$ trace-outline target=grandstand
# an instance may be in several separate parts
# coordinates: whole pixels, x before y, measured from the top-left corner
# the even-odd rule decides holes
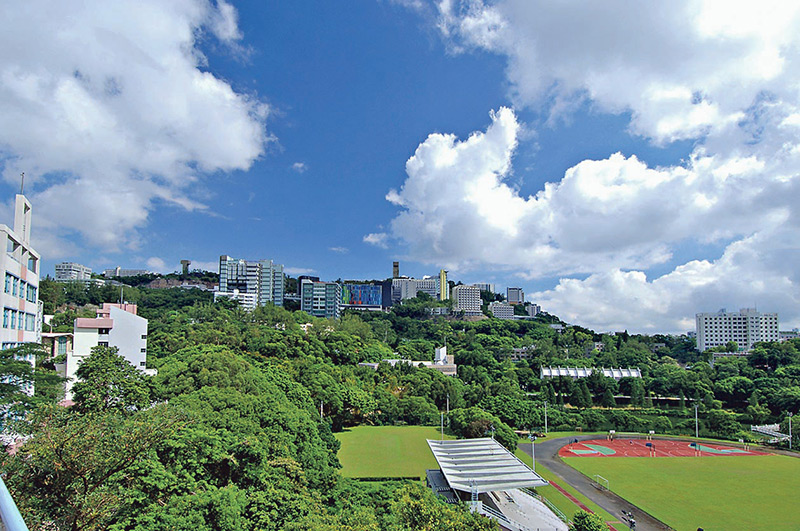
[[[496,441],[490,438],[458,440],[426,440],[441,470],[429,470],[426,474],[428,486],[438,495],[450,503],[469,501],[471,509],[496,520],[504,528],[515,531],[529,529],[553,529],[559,531],[567,531],[567,524],[547,507],[545,503],[534,494],[528,493],[525,489],[549,485],[546,481]]]

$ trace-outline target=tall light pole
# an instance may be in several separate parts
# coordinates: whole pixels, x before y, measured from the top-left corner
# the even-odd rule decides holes
[[[529,434],[529,438],[531,442],[532,465],[532,470],[535,474],[535,448],[534,443],[536,439],[536,437],[530,433]]]
[[[547,408],[548,402],[546,401],[544,402],[545,410],[545,426],[544,424],[545,430],[545,434],[548,434],[548,427]]]
[[[696,403],[694,406],[695,412],[695,416],[696,438],[699,438],[698,419],[698,406]]]
[[[789,448],[791,451],[792,447],[792,419],[793,413],[789,411],[788,415],[789,419]]]

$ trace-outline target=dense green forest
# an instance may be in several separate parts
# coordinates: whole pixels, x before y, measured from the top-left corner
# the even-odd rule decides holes
[[[37,394],[26,399],[17,387],[2,388],[4,404],[17,404],[15,430],[31,436],[4,465],[7,481],[32,529],[55,523],[58,529],[492,529],[492,524],[457,507],[442,505],[416,483],[361,483],[339,476],[335,431],[359,424],[439,424],[440,413],[449,407],[448,428],[457,436],[480,437],[490,433],[512,450],[519,440],[513,429],[543,429],[546,401],[549,429],[609,429],[694,434],[694,405],[698,405],[701,435],[729,438],[750,438],[749,423],[780,422],[800,408],[800,341],[759,345],[750,356],[712,360],[698,353],[688,337],[606,335],[567,325],[546,314],[538,320],[469,322],[430,316],[428,309],[434,302],[424,297],[407,301],[388,312],[347,313],[338,321],[321,320],[273,306],[247,313],[228,302],[212,304],[207,291],[125,287],[124,299],[140,305],[140,314],[149,319],[148,366],[159,371],[155,378],[144,377],[111,349],[99,347],[81,367],[72,408],[58,407],[53,367],[43,360],[36,371],[19,375],[16,382],[36,382]],[[42,282],[42,299],[58,311],[53,328],[67,330],[76,316],[91,313],[91,304],[120,300],[118,290]],[[615,381],[596,373],[585,379],[540,380],[540,366],[640,367],[644,378]],[[375,371],[356,363],[394,357],[428,361],[445,341],[459,368],[455,379],[426,368],[381,363]],[[514,349],[527,348],[528,359],[518,362],[508,360]],[[4,359],[8,370],[25,371],[12,357]]]

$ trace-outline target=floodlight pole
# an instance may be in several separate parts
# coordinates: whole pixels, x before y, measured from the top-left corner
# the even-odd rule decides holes
[[[441,439],[443,442],[443,418],[444,414],[440,412],[441,413],[440,428]]]
[[[548,425],[547,410],[547,406],[548,402],[546,401],[544,402],[545,410],[545,426],[544,424],[545,430],[545,434],[548,434]]]
[[[698,419],[698,407],[696,403],[694,406],[695,412],[695,416],[696,438],[699,438]]]
[[[529,433],[529,438],[531,442],[532,464],[532,470],[535,474],[535,449],[534,442],[536,439],[536,437]]]
[[[793,413],[789,411],[788,415],[789,419],[789,449],[792,450],[792,419]]]

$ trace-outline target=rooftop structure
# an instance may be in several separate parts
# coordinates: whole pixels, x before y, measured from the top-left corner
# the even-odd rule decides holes
[[[638,378],[642,377],[640,368],[600,368],[600,369],[589,367],[541,367],[540,378],[545,378],[568,377],[575,379],[584,378],[589,376],[596,370],[601,370],[604,376],[618,380],[625,377]]]
[[[518,458],[492,438],[479,438],[477,439],[449,440],[427,440],[428,444],[449,486],[454,490],[469,493],[483,493],[528,487],[533,488],[548,485],[548,482],[534,472]]]
[[[401,359],[386,359],[382,360],[393,367],[400,363],[415,366],[421,366],[436,370],[447,376],[455,376],[457,373],[457,366],[454,361],[454,356],[447,353],[447,347],[443,346],[435,349],[434,361],[425,361]],[[362,362],[357,365],[367,367],[377,370],[379,363],[371,362]]]

